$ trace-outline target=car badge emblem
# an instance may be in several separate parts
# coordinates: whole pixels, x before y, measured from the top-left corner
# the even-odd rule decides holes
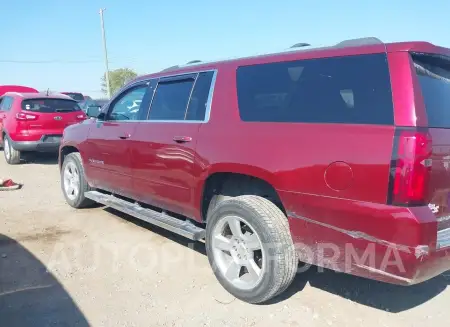
[[[55,115],[54,120],[62,120],[62,117],[60,116],[56,116]]]

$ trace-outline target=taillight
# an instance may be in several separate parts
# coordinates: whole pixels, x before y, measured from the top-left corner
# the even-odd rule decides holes
[[[77,119],[82,120],[86,119],[88,117],[84,114],[80,114],[76,116]]]
[[[432,141],[431,136],[427,131],[411,130],[402,129],[397,131],[394,141],[394,147],[391,168],[391,203],[398,205],[425,205],[428,195],[428,186],[430,177],[432,162],[431,156],[432,150]]]
[[[35,120],[39,117],[36,115],[30,114],[23,112],[18,112],[15,117],[16,119],[22,121],[31,120]]]

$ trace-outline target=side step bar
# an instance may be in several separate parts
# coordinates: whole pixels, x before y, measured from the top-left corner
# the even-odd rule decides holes
[[[130,215],[134,217],[168,230],[192,240],[202,240],[205,236],[205,230],[195,225],[188,220],[184,220],[178,219],[169,215],[164,212],[162,213],[149,209],[141,207],[139,204],[134,203],[118,198],[112,195],[106,194],[96,191],[85,192],[85,197],[99,203]]]

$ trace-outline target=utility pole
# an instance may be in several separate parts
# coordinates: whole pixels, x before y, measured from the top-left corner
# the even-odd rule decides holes
[[[101,24],[102,35],[104,51],[105,66],[106,70],[105,75],[106,82],[107,94],[108,99],[112,98],[111,97],[110,83],[109,76],[109,70],[108,59],[106,41],[103,13],[107,9],[103,8],[99,11],[100,16]]]

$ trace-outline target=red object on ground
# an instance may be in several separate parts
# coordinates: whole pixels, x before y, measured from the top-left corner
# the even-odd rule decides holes
[[[6,179],[8,180],[4,180],[0,185],[0,191],[5,190],[13,190],[20,189],[22,186],[22,184],[16,183],[12,180],[10,179]]]
[[[4,181],[1,186],[4,187],[9,187],[17,185],[10,179],[7,179],[9,180]]]

